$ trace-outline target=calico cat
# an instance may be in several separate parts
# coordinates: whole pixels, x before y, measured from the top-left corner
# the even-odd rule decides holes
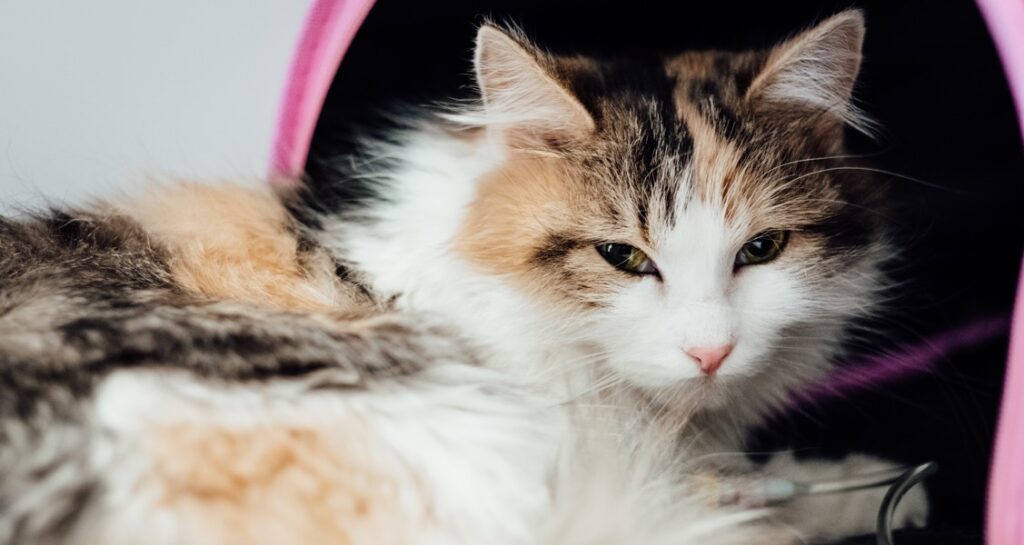
[[[155,189],[140,197],[0,224],[0,543],[588,543],[785,543],[870,532],[879,493],[837,497],[771,513],[716,507],[687,485],[693,475],[758,472],[741,454],[745,432],[787,401],[790,392],[824,375],[851,321],[868,312],[885,284],[879,265],[887,253],[880,188],[844,155],[843,127],[865,130],[871,125],[850,103],[864,31],[862,14],[848,10],[767,51],[686,53],[649,59],[605,59],[547,54],[516,31],[486,25],[480,29],[474,54],[481,106],[428,114],[345,160],[342,175],[275,192],[189,184]],[[801,463],[780,455],[764,471],[806,479],[872,469],[884,462],[855,456],[843,464]],[[901,523],[921,523],[927,506],[920,494],[907,500]]]

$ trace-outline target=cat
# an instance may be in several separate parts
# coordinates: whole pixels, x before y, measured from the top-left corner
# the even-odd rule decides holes
[[[771,513],[715,507],[687,491],[686,478],[704,471],[727,475],[763,471],[805,480],[873,469],[885,462],[853,456],[843,464],[805,463],[782,454],[761,470],[741,456],[745,432],[786,403],[790,392],[824,376],[851,321],[869,312],[886,283],[879,267],[887,253],[881,189],[845,157],[843,127],[867,130],[871,124],[850,102],[865,28],[860,12],[847,10],[766,51],[686,53],[648,59],[601,59],[545,53],[517,31],[485,24],[476,36],[475,65],[482,105],[425,115],[406,129],[369,142],[338,177],[272,192],[191,184],[154,189],[139,197],[0,224],[0,380],[8,394],[0,402],[0,543],[128,543],[145,533],[147,543],[468,543],[785,543],[860,534],[872,530],[877,491],[805,502]],[[906,500],[900,524],[921,524],[928,506],[919,492]]]

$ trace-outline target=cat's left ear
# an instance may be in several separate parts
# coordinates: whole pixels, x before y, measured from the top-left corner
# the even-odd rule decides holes
[[[856,123],[857,119],[851,119],[853,111],[850,106],[851,95],[861,64],[865,25],[863,14],[858,10],[847,10],[831,17],[771,50],[764,67],[751,83],[746,95],[748,101],[806,110],[810,112],[832,114],[843,121]]]
[[[484,25],[478,31],[475,50],[475,69],[489,127],[502,131],[511,140],[540,139],[548,141],[571,141],[584,138],[593,131],[595,126],[592,116],[553,71],[544,54],[521,38],[512,36],[494,26]]]

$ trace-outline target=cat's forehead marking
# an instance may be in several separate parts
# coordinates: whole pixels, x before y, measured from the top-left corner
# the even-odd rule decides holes
[[[744,113],[744,97],[755,75],[763,62],[763,57],[755,52],[733,53],[711,51],[707,52],[690,52],[667,58],[665,62],[665,69],[677,83],[673,96],[678,110],[681,103],[688,103],[728,141],[740,143],[749,142],[753,135]]]
[[[570,176],[585,181],[581,189],[593,200],[602,203],[602,216],[636,227],[631,238],[652,246],[670,233],[692,199],[720,210],[728,228],[752,236],[751,230],[778,228],[820,217],[823,209],[820,197],[833,198],[834,186],[823,177],[800,178],[798,184],[789,183],[803,172],[779,167],[783,163],[808,156],[803,133],[771,124],[776,122],[756,113],[746,96],[752,82],[764,66],[765,53],[705,51],[662,57],[641,57],[625,60],[584,61],[577,57],[553,59],[562,80],[594,115],[597,129],[593,142],[567,154]]]
[[[697,199],[706,204],[721,209],[726,223],[739,230],[769,229],[800,207],[802,202],[792,190],[781,185],[785,173],[776,168],[782,159],[796,148],[798,143],[775,137],[765,138],[766,131],[754,118],[745,96],[752,80],[763,65],[764,56],[756,52],[736,53],[711,51],[686,53],[665,59],[665,71],[677,82],[672,99],[679,123],[686,126],[692,136],[692,149],[687,166],[686,199]],[[676,208],[684,208],[686,203],[681,201]]]
[[[608,181],[606,191],[616,196],[616,214],[636,217],[641,238],[650,243],[653,232],[670,231],[689,199],[697,198],[723,209],[727,219],[734,220],[758,202],[762,188],[756,183],[757,159],[751,157],[752,130],[744,116],[742,96],[759,64],[757,55],[717,52],[699,52],[633,62],[593,63],[571,73],[570,80],[575,93],[595,112],[599,129],[598,138],[607,140],[606,147],[595,152],[581,170],[587,176]]]

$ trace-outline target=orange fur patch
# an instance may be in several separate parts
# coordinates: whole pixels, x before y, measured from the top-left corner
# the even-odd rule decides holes
[[[534,249],[547,233],[560,231],[571,227],[573,195],[579,189],[572,186],[571,179],[562,169],[556,158],[528,158],[511,162],[482,181],[477,197],[471,207],[455,244],[457,250],[483,269],[498,273],[522,274],[530,272],[533,267],[530,257]]]
[[[591,305],[610,290],[604,289],[623,282],[622,275],[609,266],[593,248],[580,246],[566,253],[559,267],[543,263],[544,247],[560,237],[571,243],[586,245],[593,240],[634,241],[642,247],[640,226],[621,222],[633,219],[631,214],[608,214],[609,195],[602,193],[601,186],[587,182],[585,173],[574,171],[570,163],[560,158],[521,154],[483,179],[455,242],[455,249],[469,261],[483,270],[496,274],[508,275],[529,291],[575,305]]]
[[[332,261],[321,250],[300,253],[297,235],[288,228],[289,219],[282,205],[269,191],[228,185],[216,186],[184,184],[158,190],[144,198],[129,202],[123,211],[138,221],[149,234],[170,252],[169,264],[175,280],[187,290],[209,298],[253,303],[289,311],[335,311],[365,304],[364,297],[337,279]]]
[[[156,508],[172,515],[190,534],[201,536],[205,543],[220,545],[275,545],[293,543],[306,545],[393,544],[406,543],[431,520],[422,499],[413,500],[415,512],[403,512],[399,486],[403,495],[417,495],[416,483],[399,482],[401,478],[385,469],[386,450],[359,422],[347,422],[340,430],[278,425],[245,429],[187,424],[151,430],[146,444],[153,468],[144,486],[158,491]]]

